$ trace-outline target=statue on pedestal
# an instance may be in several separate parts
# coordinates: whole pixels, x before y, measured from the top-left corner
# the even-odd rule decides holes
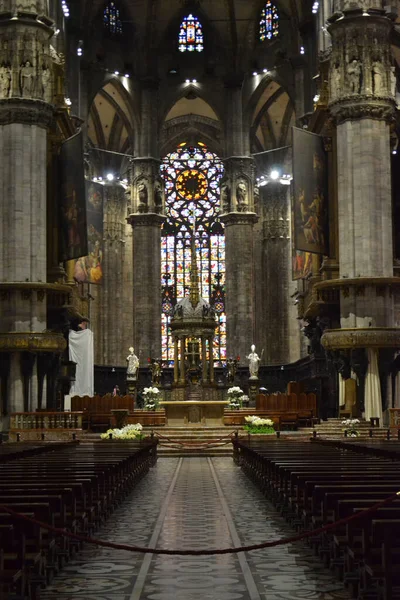
[[[250,379],[258,379],[258,373],[259,367],[264,350],[262,352],[260,358],[258,355],[255,351],[255,347],[254,343],[251,347],[251,353],[246,357],[249,361],[249,365]]]
[[[226,375],[227,381],[228,383],[232,383],[234,382],[237,369],[237,359],[229,358],[226,362]]]
[[[152,385],[158,385],[161,383],[162,365],[161,359],[150,359],[151,361],[150,367],[152,378]]]
[[[134,348],[130,346],[129,350],[129,354],[126,359],[127,363],[127,380],[135,380],[136,382],[137,377],[137,373],[139,366],[139,361],[138,357],[134,354]]]

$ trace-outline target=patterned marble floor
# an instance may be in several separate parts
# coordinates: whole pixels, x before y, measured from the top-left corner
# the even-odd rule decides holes
[[[203,557],[172,557],[157,555],[144,555],[87,546],[74,560],[70,562],[41,595],[42,600],[324,600],[347,600],[348,596],[341,586],[302,543],[243,554]],[[161,458],[157,465],[139,484],[124,503],[114,513],[96,537],[116,542],[163,548],[204,548],[233,546],[284,537],[293,532],[230,458],[193,458]]]

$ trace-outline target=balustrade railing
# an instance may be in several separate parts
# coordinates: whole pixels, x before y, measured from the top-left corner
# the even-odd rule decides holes
[[[68,429],[82,429],[82,424],[83,412],[22,412],[20,413],[12,413],[10,419],[10,429],[15,430]]]

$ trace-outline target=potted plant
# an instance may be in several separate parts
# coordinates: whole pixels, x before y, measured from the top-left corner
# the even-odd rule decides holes
[[[242,406],[242,399],[244,395],[243,391],[240,387],[236,386],[232,386],[234,387],[229,388],[227,392],[228,400],[229,400],[229,404],[228,408],[231,410],[239,410]]]
[[[360,433],[357,429],[357,425],[360,423],[359,419],[346,419],[342,421],[342,425],[344,425],[345,426],[343,430],[345,432],[347,432],[347,437],[357,437],[361,434]]]
[[[160,393],[157,387],[149,387],[144,389],[143,393],[144,401],[144,409],[150,411],[155,411],[158,405],[159,401],[159,395]]]
[[[264,419],[254,415],[252,416],[246,416],[245,419],[246,423],[243,428],[249,432],[249,433],[254,434],[271,434],[275,432],[274,422],[270,419]]]
[[[134,441],[141,440],[143,437],[142,429],[143,429],[142,425],[139,423],[137,424],[131,424],[119,429],[118,428],[110,429],[106,432],[101,435],[101,439],[107,440],[108,439],[127,441]]]

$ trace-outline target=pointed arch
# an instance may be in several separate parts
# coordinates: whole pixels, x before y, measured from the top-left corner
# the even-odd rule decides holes
[[[183,19],[180,26],[178,38],[178,47],[180,52],[187,52],[185,51],[193,52],[195,51],[202,52],[204,48],[204,41],[202,24],[197,17],[191,13]]]

